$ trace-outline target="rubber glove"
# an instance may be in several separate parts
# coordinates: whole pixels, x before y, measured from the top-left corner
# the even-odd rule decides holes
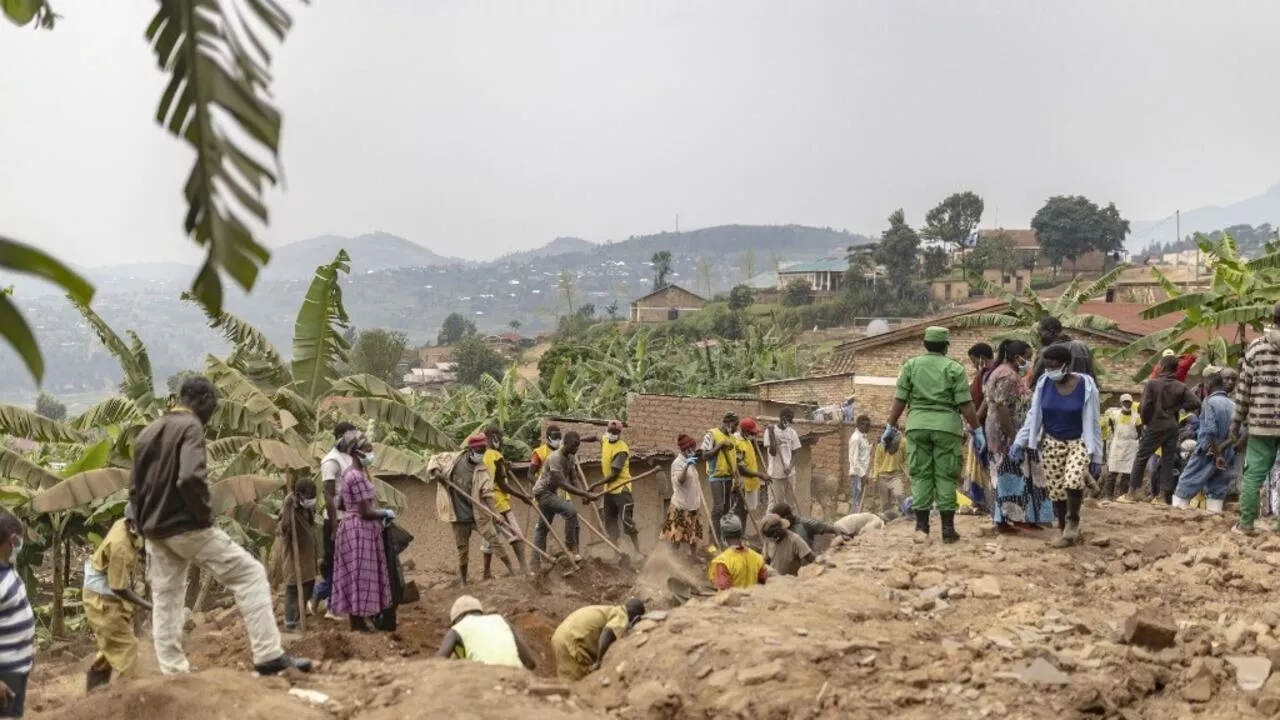
[[[1019,444],[1015,443],[1009,449],[1008,456],[1011,461],[1015,463],[1020,463],[1023,457],[1024,448]]]
[[[396,517],[396,513],[391,508],[387,508],[382,510],[382,514],[385,520],[394,520]]]
[[[984,429],[979,427],[973,430],[973,435],[974,449],[977,454],[981,454],[987,447]]]
[[[886,425],[886,426],[881,438],[881,442],[882,444],[886,443],[893,438],[897,431],[892,425]]]

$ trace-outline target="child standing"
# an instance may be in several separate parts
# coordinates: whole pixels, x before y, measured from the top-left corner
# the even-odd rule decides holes
[[[25,587],[14,566],[18,554],[22,547],[25,530],[20,520],[9,512],[0,510],[0,718],[23,718],[28,677],[32,669],[34,660],[35,618]]]
[[[135,592],[135,583],[139,576],[143,543],[134,521],[132,506],[127,506],[124,518],[113,524],[102,543],[85,563],[82,598],[85,618],[97,642],[98,654],[87,672],[86,692],[109,682],[113,672],[119,677],[130,673],[137,661],[138,645],[133,626],[135,606],[150,611],[152,605]]]
[[[284,612],[285,628],[291,631],[297,629],[299,622],[299,587],[305,598],[311,598],[318,570],[315,529],[316,487],[313,480],[303,477],[297,481],[293,492],[286,497],[282,505],[279,533],[281,539],[284,586]],[[295,545],[297,553],[295,562]]]

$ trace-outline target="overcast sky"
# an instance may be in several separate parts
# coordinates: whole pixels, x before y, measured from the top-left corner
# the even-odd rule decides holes
[[[392,232],[446,254],[481,259],[573,234],[599,241],[669,229],[732,223],[802,223],[878,234],[891,210],[903,206],[914,223],[946,193],[969,188],[986,198],[985,226],[1024,227],[1047,195],[1070,193],[1116,203],[1130,220],[1159,220],[1173,211],[1249,198],[1280,179],[1280,99],[1275,88],[1274,40],[1280,30],[1280,3],[1263,0],[839,0],[780,2],[776,0],[544,0],[317,0],[309,6],[282,0],[295,10],[296,28],[276,56],[276,93],[284,113],[286,191],[271,198],[270,247],[325,233]],[[0,24],[0,78],[5,110],[0,125],[0,232],[40,245],[82,266],[153,260],[195,261],[199,252],[180,233],[190,153],[153,122],[164,80],[143,37],[154,3],[58,0],[63,20],[51,34]]]

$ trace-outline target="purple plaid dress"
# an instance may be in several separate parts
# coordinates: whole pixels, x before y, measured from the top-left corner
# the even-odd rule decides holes
[[[351,467],[342,478],[340,494],[345,513],[340,522],[335,543],[332,593],[329,606],[332,612],[339,615],[369,617],[377,614],[391,605],[391,593],[382,537],[382,523],[380,519],[366,519],[360,516],[359,505],[362,501],[374,502],[376,495],[374,485],[359,468]]]

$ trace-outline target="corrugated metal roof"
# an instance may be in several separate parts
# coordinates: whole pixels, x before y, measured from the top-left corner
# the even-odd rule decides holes
[[[846,259],[823,259],[818,261],[803,262],[792,265],[783,268],[778,272],[783,275],[798,273],[827,272],[843,272],[848,269],[848,264]]]

